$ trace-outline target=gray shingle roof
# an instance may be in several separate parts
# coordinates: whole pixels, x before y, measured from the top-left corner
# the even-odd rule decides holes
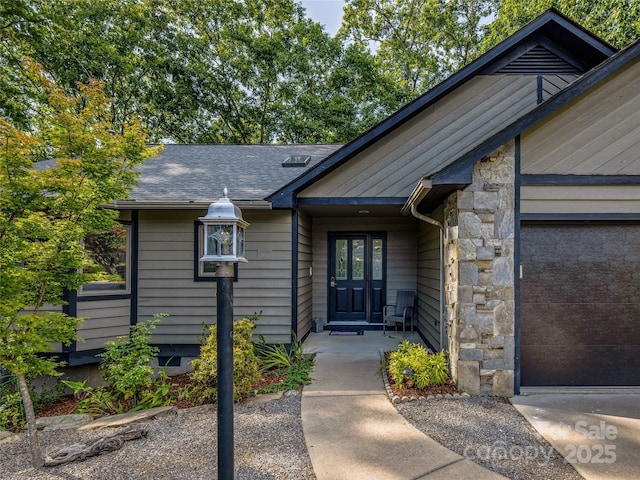
[[[138,186],[131,191],[130,199],[139,202],[181,203],[183,202],[206,203],[213,201],[221,196],[223,188],[227,187],[231,200],[262,200],[293,180],[342,146],[340,145],[225,145],[198,144],[196,145],[166,145],[161,153],[156,157],[148,159],[138,170],[141,174],[138,180]],[[289,155],[308,155],[312,157],[306,167],[283,167],[282,163]]]

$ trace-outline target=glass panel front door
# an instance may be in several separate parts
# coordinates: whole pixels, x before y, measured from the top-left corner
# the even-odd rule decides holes
[[[382,307],[385,302],[385,234],[331,234],[329,240],[328,321],[354,321],[380,322],[382,318]]]

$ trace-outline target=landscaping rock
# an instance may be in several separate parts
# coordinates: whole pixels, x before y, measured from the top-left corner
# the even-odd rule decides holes
[[[8,431],[0,431],[0,444],[7,443],[18,439],[19,435],[13,433]]]
[[[41,417],[36,420],[36,426],[38,430],[50,431],[61,430],[76,429],[93,421],[93,417],[85,414],[70,414],[68,415],[64,415],[48,417]]]
[[[111,427],[118,427],[129,424],[164,416],[177,414],[177,408],[174,406],[168,406],[164,407],[159,407],[141,411],[103,417],[83,426],[77,429],[80,431]]]
[[[280,399],[283,397],[283,392],[278,392],[266,394],[259,394],[253,397],[247,398],[244,403],[257,404],[261,404]]]

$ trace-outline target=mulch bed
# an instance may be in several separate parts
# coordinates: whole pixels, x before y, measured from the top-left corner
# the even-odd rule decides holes
[[[80,400],[72,395],[69,395],[47,405],[35,416],[38,418],[71,414],[75,413]],[[286,379],[286,375],[274,374],[269,372],[265,372],[254,386],[254,390],[259,391],[270,386],[282,384]],[[170,377],[172,391],[176,391],[188,385],[190,381],[188,372]],[[180,409],[189,408],[195,406],[186,399],[181,399],[172,403],[172,405]]]
[[[460,393],[457,389],[453,380],[448,378],[443,385],[432,385],[422,389],[416,388],[408,388],[403,386],[399,387],[395,384],[388,374],[389,384],[394,395],[398,395],[400,397],[406,396],[410,398],[413,397],[428,397],[429,395],[450,394]]]

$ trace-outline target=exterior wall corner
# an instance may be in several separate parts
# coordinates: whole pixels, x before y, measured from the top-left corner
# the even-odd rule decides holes
[[[514,247],[515,225],[515,143],[511,141],[476,163],[473,170],[473,184],[450,196],[445,203],[445,302],[451,373],[459,388],[471,394],[494,395],[508,397],[514,394],[515,364],[515,280]]]

